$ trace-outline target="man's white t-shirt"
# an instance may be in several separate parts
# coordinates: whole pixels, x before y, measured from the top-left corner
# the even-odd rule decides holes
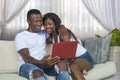
[[[15,39],[16,49],[18,51],[24,48],[28,48],[30,55],[31,56],[38,60],[41,60],[46,54],[46,47],[45,49],[46,45],[46,34],[42,29],[41,31],[37,33],[33,33],[28,31],[24,31],[17,34]],[[21,55],[19,54],[18,53],[19,63],[19,67],[23,64],[25,63]]]

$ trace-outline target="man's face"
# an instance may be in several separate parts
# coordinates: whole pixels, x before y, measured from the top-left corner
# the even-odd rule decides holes
[[[27,21],[29,25],[29,30],[28,31],[32,32],[36,32],[35,33],[40,31],[42,26],[42,15],[38,14],[31,14],[30,18],[27,20]]]

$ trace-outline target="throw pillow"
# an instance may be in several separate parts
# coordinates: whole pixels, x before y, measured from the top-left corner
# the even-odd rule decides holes
[[[95,62],[96,63],[102,63],[107,61],[107,57],[109,49],[111,39],[112,35],[113,34],[110,34],[104,37],[99,38],[95,38],[89,39],[84,42],[84,46],[87,50],[87,51],[91,56]]]

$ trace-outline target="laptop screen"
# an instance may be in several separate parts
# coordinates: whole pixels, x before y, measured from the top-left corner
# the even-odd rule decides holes
[[[52,47],[52,57],[58,56],[62,59],[71,59],[75,57],[76,53],[77,45],[78,41],[66,41],[68,42],[64,42],[54,43]]]

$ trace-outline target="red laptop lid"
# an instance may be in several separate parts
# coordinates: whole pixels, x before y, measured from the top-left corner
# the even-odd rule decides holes
[[[52,57],[57,56],[58,56],[62,59],[70,59],[75,57],[77,46],[78,41],[67,41],[69,42],[64,42],[54,43],[52,49]]]

